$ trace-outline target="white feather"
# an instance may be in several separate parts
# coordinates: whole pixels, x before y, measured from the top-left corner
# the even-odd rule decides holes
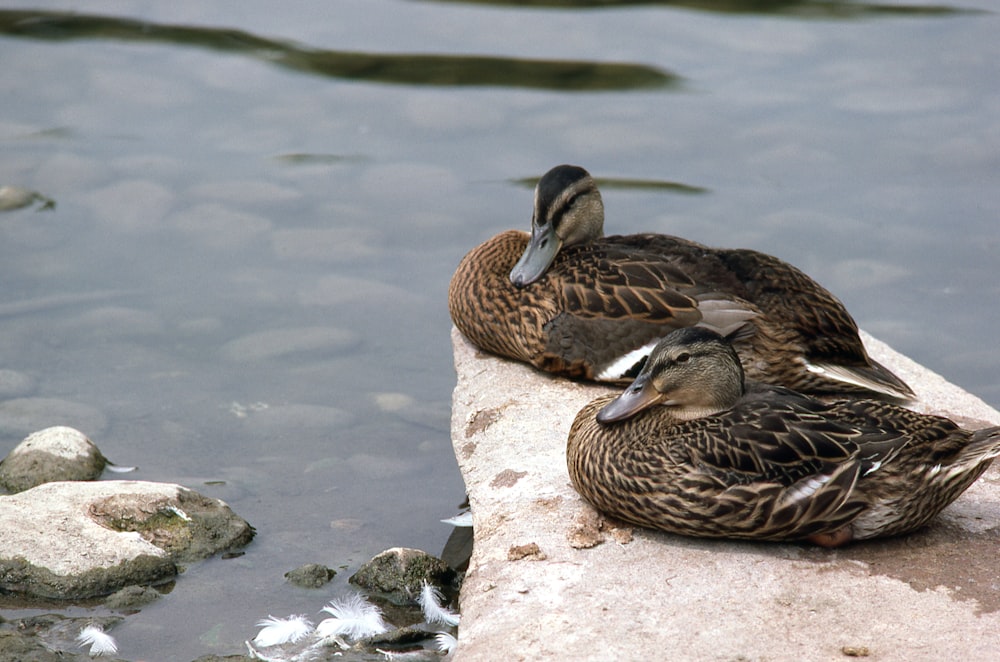
[[[171,506],[167,506],[166,510],[172,513],[181,519],[186,522],[191,522],[192,518],[179,508]]]
[[[628,370],[632,369],[639,361],[647,356],[660,339],[656,338],[645,345],[639,348],[633,350],[616,359],[602,369],[598,374],[596,380],[612,380],[622,378]]]
[[[456,637],[447,632],[438,632],[435,638],[437,646],[439,651],[446,655],[451,654],[457,646],[457,641]]]
[[[268,647],[288,643],[295,643],[313,631],[313,624],[301,614],[282,619],[271,616],[258,622],[257,626],[263,628],[252,641],[256,644],[263,647]]]
[[[92,625],[88,625],[82,629],[76,639],[80,647],[86,646],[90,646],[89,656],[111,655],[117,653],[118,649],[117,644],[113,637],[104,632],[100,626]]]
[[[108,462],[105,467],[105,469],[111,472],[118,473],[128,473],[136,471],[138,467],[134,466],[121,466]]]
[[[380,609],[368,602],[360,595],[356,593],[339,600],[332,601],[321,610],[328,613],[334,618],[325,619],[319,623],[316,629],[317,636],[324,638],[334,636],[343,636],[353,639],[358,639],[386,632],[388,628],[385,623]]]
[[[864,472],[863,476],[866,476],[878,470],[884,462],[880,460],[872,464],[870,468]]]
[[[418,598],[418,602],[422,609],[428,623],[438,623],[450,626],[457,626],[460,621],[460,616],[452,611],[442,606],[442,596],[439,590],[425,580],[420,594]]]
[[[467,511],[453,517],[441,520],[441,522],[457,527],[469,527],[473,526],[472,511]]]

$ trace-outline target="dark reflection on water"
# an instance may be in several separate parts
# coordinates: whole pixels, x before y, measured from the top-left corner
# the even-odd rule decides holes
[[[382,83],[441,86],[500,86],[572,91],[602,91],[668,87],[680,83],[679,77],[664,70],[638,64],[568,60],[546,60],[490,56],[422,54],[386,54],[308,49],[290,43],[263,38],[241,30],[160,24],[116,17],[54,12],[0,11],[0,34],[38,39],[59,40],[94,38],[169,43],[239,53],[294,70],[331,77]]]
[[[865,18],[883,16],[890,17],[913,16],[919,17],[973,13],[986,13],[981,10],[941,5],[901,5],[831,0],[827,1],[805,0],[421,0],[434,2],[522,7],[581,9],[650,6],[673,7],[725,13],[750,13],[788,15],[804,18]]]

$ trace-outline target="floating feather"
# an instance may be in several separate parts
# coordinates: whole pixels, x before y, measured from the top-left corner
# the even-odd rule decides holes
[[[466,511],[450,518],[442,519],[439,521],[457,527],[473,527],[473,520],[471,511]]]
[[[325,638],[339,635],[354,639],[358,639],[386,632],[388,628],[385,623],[380,609],[368,602],[360,595],[356,593],[341,599],[332,601],[321,610],[328,613],[334,618],[325,619],[319,623],[316,629],[317,636]]]
[[[112,655],[117,653],[118,647],[116,642],[113,637],[104,632],[100,626],[94,625],[88,625],[81,630],[76,640],[80,647],[90,646],[89,655],[93,656]]]
[[[108,461],[105,466],[105,470],[116,473],[128,473],[136,471],[139,468],[136,466],[124,466],[116,465]]]
[[[438,632],[435,638],[438,650],[445,655],[451,654],[457,646],[457,638],[449,633],[447,632]]]
[[[271,616],[258,622],[257,626],[263,628],[252,641],[260,646],[266,647],[289,643],[295,643],[313,631],[313,624],[301,614],[282,619]]]
[[[418,598],[418,602],[422,609],[427,622],[432,623],[437,623],[452,626],[457,626],[460,621],[460,616],[454,612],[447,608],[442,606],[442,595],[440,591],[425,580],[420,594]]]

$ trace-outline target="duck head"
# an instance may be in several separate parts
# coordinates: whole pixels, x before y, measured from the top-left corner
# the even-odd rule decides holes
[[[674,331],[662,339],[651,352],[641,372],[625,391],[599,411],[596,417],[598,422],[606,424],[627,419],[654,405],[667,406],[676,419],[688,420],[712,414],[732,407],[744,393],[744,373],[737,354],[728,341],[716,332],[700,327],[688,327]]]
[[[604,210],[601,196],[593,179],[585,169],[571,165],[561,165],[553,168],[540,178],[535,189],[531,237],[529,245],[510,273],[509,279],[516,287],[524,287],[544,275],[561,248],[590,241],[603,235]]]

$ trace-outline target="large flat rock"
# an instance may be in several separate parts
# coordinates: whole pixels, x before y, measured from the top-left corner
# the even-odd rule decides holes
[[[638,529],[615,529],[601,519],[572,489],[565,465],[566,434],[577,411],[590,399],[615,389],[552,378],[526,366],[480,353],[453,330],[457,385],[453,396],[452,441],[469,496],[474,522],[475,547],[461,594],[462,617],[457,661],[539,659],[596,660],[837,660],[860,655],[872,660],[996,659],[1000,652],[1000,472],[995,465],[929,527],[910,536],[826,550],[806,545],[696,540]],[[868,336],[863,337],[872,355],[909,383],[919,395],[918,410],[948,415],[970,428],[1000,423],[1000,412]]]
[[[190,563],[234,546],[247,544],[254,534],[253,528],[224,503],[175,484],[120,480],[116,481],[63,481],[46,483],[13,495],[0,496],[0,591],[34,597],[74,600],[107,595],[125,586],[154,584],[172,578],[177,572],[176,562]]]

